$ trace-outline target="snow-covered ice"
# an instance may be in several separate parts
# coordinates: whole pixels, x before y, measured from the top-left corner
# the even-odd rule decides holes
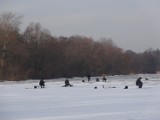
[[[74,85],[74,87],[61,87],[64,83],[64,79],[46,80],[46,87],[34,89],[34,85],[38,85],[38,81],[32,81],[32,80],[17,82],[0,82],[0,120],[160,120],[160,76],[154,75],[146,75],[150,79],[145,81],[145,75],[141,75],[144,85],[142,89],[140,89],[135,86],[135,82],[138,76],[137,74],[132,76],[111,76],[107,77],[107,82],[95,82],[95,78],[92,78],[93,81],[84,83],[80,81],[87,78],[75,78],[69,79],[70,83]],[[129,89],[123,89],[125,85],[128,85]],[[97,89],[93,88],[97,85]]]

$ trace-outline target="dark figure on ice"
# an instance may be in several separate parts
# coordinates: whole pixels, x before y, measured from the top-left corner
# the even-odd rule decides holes
[[[67,80],[66,78],[64,87],[70,86],[70,87],[74,86],[70,84],[68,78]]]
[[[143,78],[139,77],[136,82],[136,85],[140,88],[142,88],[143,84],[144,83],[140,80]]]
[[[103,76],[102,81],[105,82],[107,81],[105,80],[107,80],[105,76]]]
[[[85,80],[82,80],[82,82],[85,82]]]
[[[39,83],[40,87],[43,88],[45,87],[45,83],[43,79],[41,79]]]
[[[99,78],[96,78],[96,82],[99,82]]]
[[[97,86],[95,86],[94,89],[97,89]]]
[[[89,83],[91,76],[90,74],[89,74],[87,75],[88,81]]]
[[[128,89],[128,85],[127,87],[126,85],[124,89]]]

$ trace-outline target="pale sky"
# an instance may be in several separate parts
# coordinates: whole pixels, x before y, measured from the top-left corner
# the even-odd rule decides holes
[[[101,38],[111,38],[117,46],[126,50],[132,50],[136,52],[142,52],[147,49],[150,48],[156,49],[160,49],[160,0],[0,0],[0,13],[7,12],[11,12],[20,14],[24,16],[22,20],[23,22],[21,26],[22,31],[27,27],[29,23],[34,22],[39,22],[42,26],[50,31],[53,36],[65,36],[80,35],[88,37],[92,37],[94,40],[98,40]]]

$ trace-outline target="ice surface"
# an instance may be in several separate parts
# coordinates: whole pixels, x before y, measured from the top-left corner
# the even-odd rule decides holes
[[[0,82],[0,120],[160,120],[160,75],[133,75],[131,76],[108,76],[107,82],[95,82],[96,77],[92,78],[91,82],[86,82],[84,83],[80,80],[86,80],[86,78],[75,78],[69,79],[70,83],[74,85],[74,87],[62,87],[65,79],[46,80],[46,88],[41,88],[33,89],[34,85],[38,85],[38,81],[33,81],[31,80],[19,82]],[[135,85],[136,77],[142,76],[144,85],[142,89],[137,88]],[[123,89],[125,85],[128,85],[129,89]],[[145,80],[145,76],[149,78],[149,80]],[[96,85],[98,89],[93,89]]]

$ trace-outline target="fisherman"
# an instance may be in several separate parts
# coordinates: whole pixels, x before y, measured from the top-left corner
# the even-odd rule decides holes
[[[64,87],[71,86],[71,87],[74,86],[70,84],[68,78],[67,80],[66,78]]]
[[[136,82],[136,85],[140,88],[142,88],[143,84],[144,83],[140,80],[143,78],[139,77]]]
[[[87,75],[88,81],[89,83],[91,76],[90,74],[89,74]]]
[[[105,82],[107,81],[105,80],[107,80],[105,76],[103,76],[102,81]]]
[[[99,82],[99,78],[96,78],[96,82]]]
[[[41,79],[39,83],[40,87],[43,88],[45,87],[45,83],[43,79]]]
[[[128,88],[127,84],[124,88],[124,89],[128,89]]]

